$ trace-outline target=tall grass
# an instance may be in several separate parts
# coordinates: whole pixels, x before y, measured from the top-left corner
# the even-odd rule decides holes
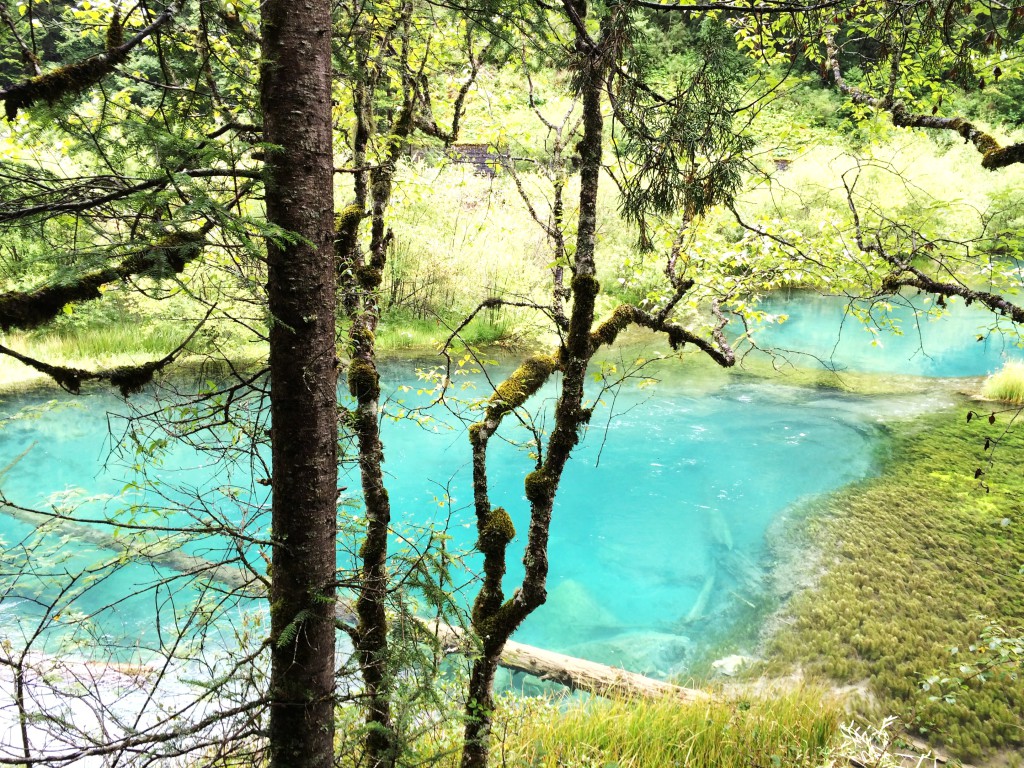
[[[998,401],[1016,404],[1024,404],[1024,362],[1016,361],[1008,361],[1001,370],[988,377],[983,386],[982,393],[984,397]]]
[[[817,689],[802,688],[755,697],[717,697],[701,703],[684,703],[674,699],[573,699],[565,701],[508,694],[500,698],[492,732],[491,765],[507,768],[687,768],[814,767],[830,765],[830,757],[843,747],[840,735],[841,708],[837,700]],[[460,762],[462,719],[456,712],[431,712],[416,716],[402,765],[430,765],[439,768],[456,768]],[[343,768],[362,766],[358,708],[340,710],[339,746]]]
[[[838,704],[814,690],[798,690],[765,698],[715,699],[701,704],[682,704],[671,699],[594,701],[574,705],[560,713],[550,704],[527,702],[505,713],[496,727],[495,765],[579,768],[647,768],[679,766],[690,768],[748,768],[752,766],[821,766],[838,736],[841,714]]]

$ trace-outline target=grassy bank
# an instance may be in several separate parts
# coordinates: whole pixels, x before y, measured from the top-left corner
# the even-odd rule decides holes
[[[840,684],[865,684],[869,695],[861,707],[869,712],[902,715],[912,727],[963,757],[974,759],[996,750],[1024,748],[1024,684],[1011,667],[984,680],[973,678],[948,701],[939,686],[926,691],[921,684],[932,675],[958,677],[990,621],[1011,628],[1024,625],[1024,592],[1019,568],[1024,561],[1024,478],[1019,469],[1024,458],[1024,434],[1006,431],[1005,414],[989,425],[987,413],[967,423],[968,402],[961,409],[935,414],[897,429],[882,475],[829,500],[809,521],[808,536],[822,552],[823,575],[815,587],[793,597],[784,627],[771,641],[772,670],[778,673],[791,666]],[[984,451],[985,437],[999,440],[994,449]]]

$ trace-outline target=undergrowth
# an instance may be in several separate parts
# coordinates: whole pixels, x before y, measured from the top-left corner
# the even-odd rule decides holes
[[[575,700],[560,704],[547,698],[520,698],[509,694],[501,699],[492,734],[491,764],[505,768],[666,768],[677,765],[689,768],[770,768],[785,766],[793,768],[831,765],[830,758],[841,746],[840,735],[841,708],[836,701],[819,690],[807,688],[760,698],[718,698],[696,703],[685,703],[672,699]],[[436,715],[431,723],[422,717],[420,736],[408,757],[409,763],[451,768],[458,766],[462,730],[460,719]],[[339,746],[345,768],[360,764],[358,730],[339,728],[354,741]]]

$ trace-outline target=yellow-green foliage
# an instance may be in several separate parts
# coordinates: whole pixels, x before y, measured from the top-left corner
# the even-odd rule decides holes
[[[545,698],[521,698],[511,695],[500,698],[492,733],[491,765],[512,768],[666,768],[683,765],[687,768],[816,767],[830,764],[829,757],[839,745],[840,708],[836,701],[811,688],[777,694],[769,698],[724,698],[697,704],[685,704],[675,700],[577,700],[562,706]],[[460,719],[436,714],[424,718],[404,764],[456,768],[459,763],[462,729]],[[353,739],[340,746],[343,768],[359,766],[361,745]],[[341,728],[338,733],[358,734],[358,709],[349,708],[344,717],[352,716],[354,729]]]
[[[770,698],[734,699],[687,705],[671,700],[598,700],[573,705],[561,712],[546,702],[526,702],[504,709],[495,728],[494,765],[581,768],[613,766],[620,768],[659,768],[676,765],[691,768],[748,768],[752,766],[819,766],[836,736],[840,718],[839,706],[815,692],[799,691]]]
[[[1024,681],[1007,675],[970,683],[952,705],[922,689],[923,678],[934,673],[956,674],[960,663],[951,648],[968,649],[985,625],[980,613],[1008,627],[1024,623],[1024,592],[1018,570],[1024,560],[1024,435],[1012,432],[1001,438],[990,467],[983,447],[986,436],[1002,435],[1005,425],[982,418],[966,422],[967,403],[961,410],[936,414],[894,438],[884,474],[834,498],[812,522],[829,569],[817,587],[797,596],[791,603],[792,620],[772,641],[774,656],[841,683],[868,681],[880,711],[916,717],[916,727],[962,756],[973,758],[995,748],[1024,746]],[[986,467],[981,483],[973,479],[977,468]]]
[[[988,377],[983,387],[983,395],[988,398],[999,401],[1017,404],[1024,404],[1024,363],[1017,361],[1011,361],[1006,363],[1000,371]]]

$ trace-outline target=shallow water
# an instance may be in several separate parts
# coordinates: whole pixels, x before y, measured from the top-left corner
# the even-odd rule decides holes
[[[935,396],[865,397],[756,382],[672,374],[653,387],[624,386],[615,396],[607,395],[562,481],[552,525],[549,602],[528,619],[516,640],[658,676],[685,674],[695,660],[721,645],[742,622],[770,599],[769,577],[774,563],[773,531],[794,505],[871,474],[880,418],[899,417],[943,405]],[[253,469],[244,461],[229,469],[184,446],[171,444],[158,461],[131,453],[110,456],[124,432],[124,403],[111,395],[92,394],[43,408],[32,418],[15,418],[0,428],[0,469],[25,454],[0,480],[6,499],[36,509],[73,496],[79,516],[93,517],[132,505],[142,520],[148,507],[171,507],[158,518],[166,525],[220,514],[235,521],[247,516],[251,535],[265,537],[267,490],[250,484]],[[404,420],[384,422],[387,480],[396,527],[401,533],[426,525],[448,529],[452,548],[471,550],[474,537],[465,424],[438,410],[426,426]],[[194,594],[174,582],[137,595],[169,574],[149,566],[131,565],[87,584],[74,606],[92,617],[92,638],[81,654],[103,646],[166,647],[175,616]],[[798,332],[813,345],[831,338],[831,361],[851,367],[928,375],[977,375],[998,366],[1006,349],[965,344],[943,347],[941,337],[927,337],[930,355],[886,341],[882,358],[870,344],[848,346],[845,327],[835,346],[842,306],[815,300],[785,304],[790,321],[765,333]],[[507,441],[491,441],[491,503],[508,508],[519,533],[511,549],[508,592],[518,583],[527,510],[521,479],[534,467],[524,450],[511,443],[528,439],[526,429],[502,428]],[[6,592],[0,606],[0,629],[13,637],[40,613],[38,585],[22,581]],[[384,372],[391,412],[424,402],[412,363],[394,363]],[[63,543],[59,552],[75,554],[59,567],[68,573],[111,556],[90,546]],[[51,395],[31,394],[7,399],[0,411],[5,418],[46,403]],[[357,476],[343,478],[342,514],[358,518]],[[0,535],[10,546],[27,535],[29,527],[0,514]],[[223,541],[209,538],[188,543],[188,551],[210,557],[222,555]],[[135,487],[134,463],[144,465],[157,487]],[[539,420],[550,407],[550,390],[537,398]],[[254,609],[251,603],[226,609],[232,617]],[[776,334],[773,344],[795,344]],[[479,380],[476,397],[487,393]]]
[[[773,316],[784,315],[789,318],[781,324],[766,324],[753,333],[758,346],[774,348],[795,365],[877,373],[892,373],[933,377],[959,377],[983,375],[998,369],[1006,359],[1024,358],[1019,336],[1011,324],[976,305],[968,307],[955,298],[949,300],[946,313],[941,317],[930,316],[935,304],[922,296],[897,297],[893,302],[851,302],[835,297],[824,297],[803,292],[795,292],[788,297],[781,295],[772,296],[759,307]],[[869,313],[866,322],[854,314],[857,309]]]
[[[772,562],[765,535],[775,518],[793,503],[864,476],[870,470],[877,400],[833,395],[809,400],[801,390],[769,384],[727,385],[713,394],[691,395],[683,385],[623,389],[612,408],[600,409],[563,481],[552,525],[550,599],[516,636],[521,641],[654,674],[682,672],[706,639],[719,639],[743,604],[760,602],[766,588],[765,575]],[[108,414],[124,408],[114,397],[92,394],[30,420],[14,421],[0,433],[0,466],[33,447],[2,481],[4,496],[20,505],[42,507],[80,488],[91,497],[81,502],[78,515],[90,516],[127,504],[163,504],[153,493],[123,487],[133,477],[130,466],[109,460]],[[440,420],[424,428],[408,421],[385,422],[388,483],[397,528],[441,521],[449,514],[454,547],[471,548],[473,535],[467,439],[461,424]],[[123,570],[80,597],[79,608],[95,615],[107,640],[156,647],[162,639],[154,635],[154,597],[146,594],[101,611],[114,598],[154,582],[162,572],[138,565]],[[532,468],[530,458],[509,443],[492,442],[492,502],[507,507],[521,535],[525,533],[527,509],[521,477]],[[211,475],[198,455],[177,447],[151,475],[163,480],[162,494],[177,500],[174,486],[187,485],[214,503],[227,485],[248,485],[221,472]],[[8,543],[21,538],[29,529],[2,517],[0,533]],[[508,577],[512,586],[522,575],[518,548]],[[83,546],[78,563],[105,555]],[[4,409],[12,413],[21,403],[9,400]],[[192,544],[191,550],[207,555],[204,545]],[[360,514],[357,508],[345,506],[346,514]],[[342,482],[358,488],[357,477]],[[166,603],[171,589],[155,600]]]

